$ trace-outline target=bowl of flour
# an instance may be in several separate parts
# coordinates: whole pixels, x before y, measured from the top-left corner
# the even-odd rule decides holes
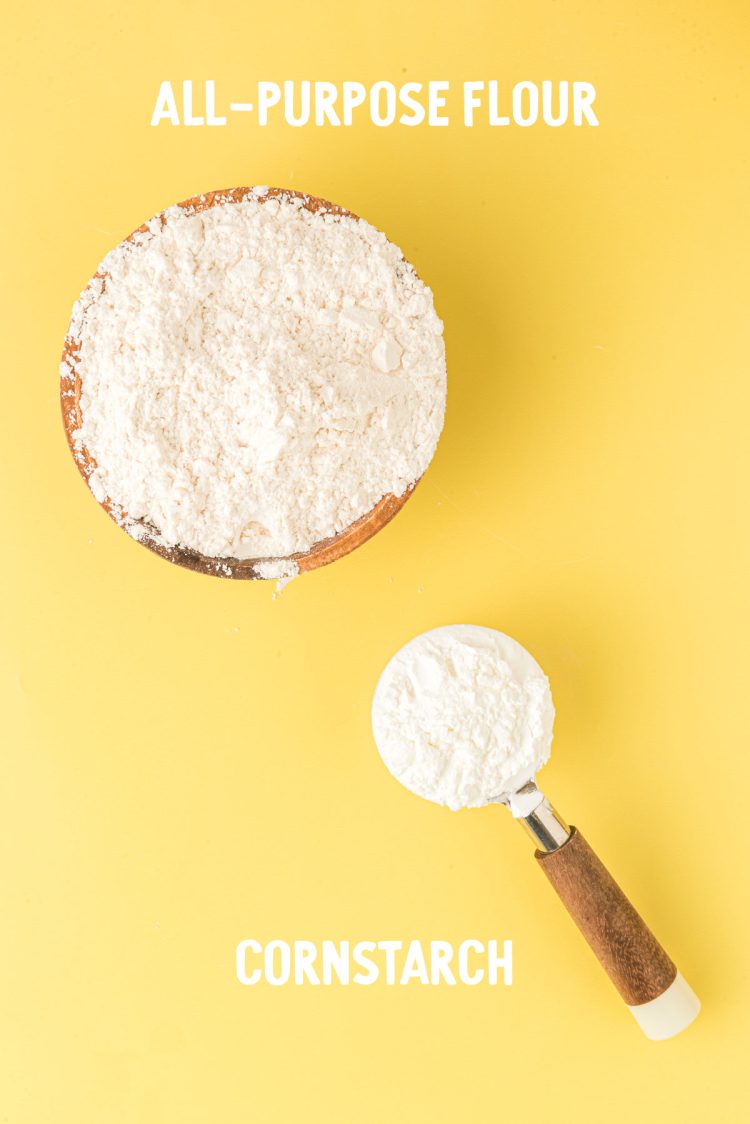
[[[61,400],[65,429],[76,464],[97,501],[132,537],[167,559],[197,571],[228,577],[286,579],[337,559],[370,538],[400,510],[431,461],[443,426],[446,386],[444,339],[431,292],[395,245],[373,226],[341,207],[318,198],[282,189],[254,187],[207,193],[171,207],[143,225],[106,256],[74,307],[61,363]]]

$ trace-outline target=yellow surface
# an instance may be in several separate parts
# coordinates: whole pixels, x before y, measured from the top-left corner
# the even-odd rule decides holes
[[[2,699],[3,732],[0,1119],[16,1124],[457,1121],[534,1120],[720,1121],[743,1119],[749,1023],[747,857],[747,411],[747,16],[741,3],[668,2],[283,4],[46,2],[6,12],[4,30],[3,410]],[[448,424],[432,469],[398,520],[358,554],[294,584],[274,603],[269,585],[233,584],[184,572],[147,553],[106,519],[80,481],[65,446],[57,405],[57,361],[72,302],[105,251],[164,205],[206,189],[256,181],[305,189],[344,203],[389,233],[431,285],[446,328],[450,382]],[[521,832],[499,809],[453,815],[403,792],[382,768],[369,734],[370,695],[384,662],[412,634],[454,620],[500,626],[529,647],[549,672],[558,709],[554,757],[542,779],[557,805],[588,834],[703,999],[704,1011],[688,1033],[663,1045],[646,1042],[546,885]],[[255,79],[463,80],[586,79],[597,84],[600,129],[376,129],[261,128],[242,117],[224,129],[149,128],[159,81],[214,78],[223,97],[241,99]],[[244,938],[513,938],[516,970],[512,988],[242,988],[233,977],[234,945]]]

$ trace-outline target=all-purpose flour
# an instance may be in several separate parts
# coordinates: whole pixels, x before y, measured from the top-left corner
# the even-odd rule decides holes
[[[379,751],[391,774],[414,793],[453,809],[480,806],[495,798],[511,793],[532,777],[550,755],[554,710],[548,680],[532,656],[513,639],[494,630],[477,626],[457,625],[438,628],[414,638],[391,659],[378,682],[373,705],[373,731]]]
[[[213,557],[277,558],[303,551],[348,527],[387,494],[402,495],[427,469],[442,429],[445,401],[445,362],[442,329],[429,290],[384,235],[362,220],[307,209],[294,196],[267,197],[267,189],[256,188],[241,202],[225,202],[198,213],[175,206],[109,254],[75,307],[69,335],[81,343],[76,368],[81,380],[82,423],[74,441],[96,461],[88,482],[97,499],[109,498],[121,522],[138,538],[144,521],[163,545],[187,547]]]

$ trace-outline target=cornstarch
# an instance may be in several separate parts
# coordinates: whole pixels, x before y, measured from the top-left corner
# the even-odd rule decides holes
[[[531,778],[550,755],[555,710],[547,678],[532,656],[510,637],[491,629],[467,625],[440,627],[414,638],[391,659],[378,682],[373,704],[373,730],[378,750],[392,775],[414,793],[455,810],[479,805],[511,793]]]

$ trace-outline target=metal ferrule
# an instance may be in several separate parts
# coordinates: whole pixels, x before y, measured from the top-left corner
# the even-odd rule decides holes
[[[570,829],[545,796],[541,803],[528,815],[519,819],[535,843],[538,850],[546,852],[554,851],[560,847],[567,841],[571,834]]]
[[[515,819],[522,823],[540,851],[549,852],[554,851],[563,845],[570,836],[571,830],[537,786],[533,778],[512,793],[501,797],[497,800],[508,807]]]

